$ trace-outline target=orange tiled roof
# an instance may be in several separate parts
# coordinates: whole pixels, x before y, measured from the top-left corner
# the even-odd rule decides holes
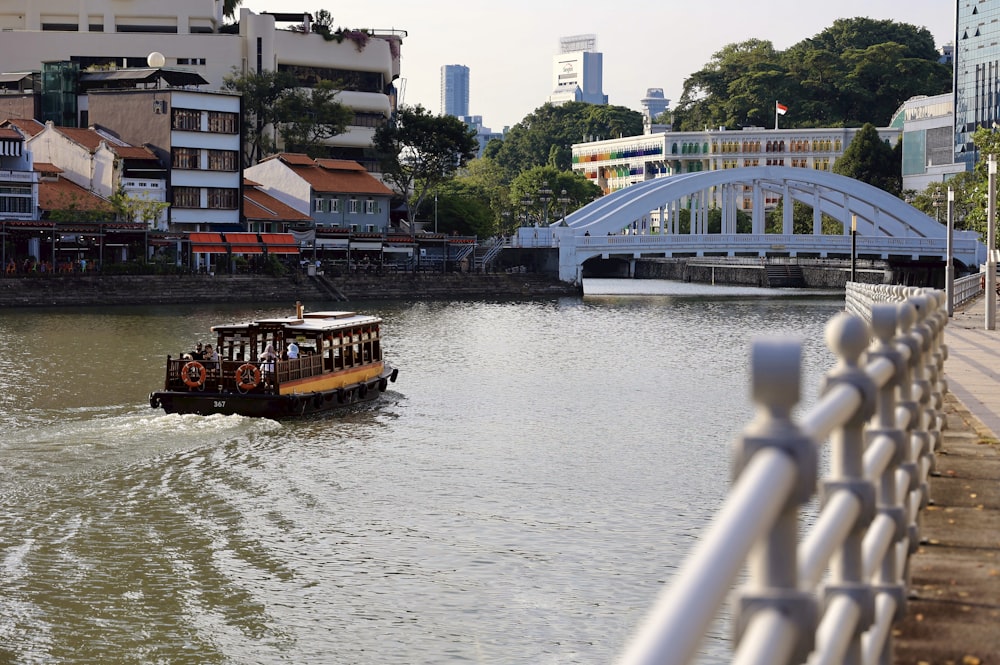
[[[24,140],[22,134],[16,130],[11,128],[4,128],[0,127],[0,139]]]
[[[52,163],[44,162],[33,162],[33,170],[46,175],[57,174],[61,173],[64,171]]]
[[[305,155],[294,153],[282,153],[274,157],[279,159],[290,169],[309,184],[315,193],[341,193],[392,196],[393,192],[356,162],[345,160],[321,159],[316,161]]]
[[[14,118],[5,120],[4,124],[9,124],[16,127],[28,137],[34,136],[45,128],[44,124],[34,119],[25,119],[21,118],[15,119]]]
[[[294,222],[299,221],[311,221],[310,217],[298,211],[277,199],[258,189],[245,186],[243,190],[244,204],[244,217],[249,220],[280,221]]]
[[[92,128],[81,128],[55,127],[56,130],[71,140],[79,144],[92,153],[96,151],[102,141],[116,154],[123,159],[150,160],[158,161],[156,156],[148,147],[135,147],[123,141],[119,143],[114,140],[110,140]]]
[[[53,181],[40,181],[38,191],[38,205],[44,211],[60,210],[73,208],[79,210],[93,211],[98,210],[110,212],[112,208],[104,199],[66,179],[60,177]]]

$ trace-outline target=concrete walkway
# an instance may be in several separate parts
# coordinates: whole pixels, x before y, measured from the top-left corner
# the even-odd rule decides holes
[[[905,619],[896,625],[895,663],[913,665],[1000,665],[1000,442],[1000,330],[985,330],[985,298],[980,298],[954,314],[946,329],[945,339],[949,354],[944,367],[950,393],[945,404],[948,426],[930,484],[931,504],[922,517],[920,549],[911,559],[911,593]]]

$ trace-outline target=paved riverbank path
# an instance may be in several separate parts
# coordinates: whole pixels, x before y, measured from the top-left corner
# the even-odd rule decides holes
[[[911,591],[906,618],[896,626],[896,664],[1000,665],[1000,330],[985,330],[985,299],[981,297],[955,313],[944,332],[949,354],[944,368],[950,394],[946,402],[948,425],[930,484],[931,504],[923,514],[920,548],[910,561]]]

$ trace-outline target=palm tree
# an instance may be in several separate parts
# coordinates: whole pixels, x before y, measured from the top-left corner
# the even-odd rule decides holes
[[[224,0],[223,6],[224,12],[224,16],[232,19],[238,6],[241,4],[242,0]]]

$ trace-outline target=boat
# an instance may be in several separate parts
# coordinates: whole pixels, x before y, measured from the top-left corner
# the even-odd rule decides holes
[[[215,336],[218,359],[199,359],[191,352],[167,357],[164,389],[149,394],[149,406],[169,413],[209,415],[218,414],[279,419],[320,413],[375,400],[397,379],[398,371],[383,359],[380,317],[347,311],[306,312],[297,301],[294,315],[212,327]],[[292,357],[274,352],[288,348]]]

